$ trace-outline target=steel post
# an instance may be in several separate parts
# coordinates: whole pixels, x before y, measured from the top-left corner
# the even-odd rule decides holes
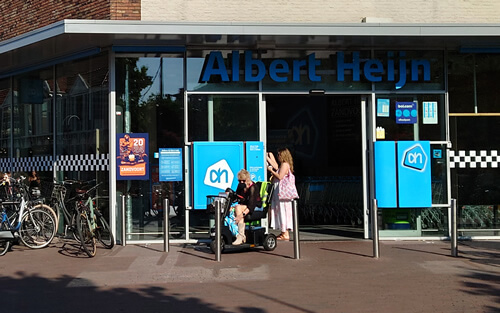
[[[164,252],[169,252],[169,235],[170,231],[169,216],[169,201],[166,197],[163,201],[163,213],[164,243]]]
[[[372,212],[371,217],[372,215],[372,231],[373,251],[373,257],[375,258],[379,258],[380,254],[379,243],[379,239],[378,218],[378,207],[377,200],[373,198],[372,207]]]
[[[215,261],[220,262],[221,260],[221,202],[217,200],[218,201],[214,201],[215,209]]]
[[[451,241],[451,255],[455,257],[459,256],[458,255],[457,234],[457,214],[456,199],[451,199],[451,213],[450,211],[451,217],[450,237]]]
[[[122,226],[122,235],[121,242],[122,246],[126,246],[126,216],[125,218],[126,212],[126,199],[127,195],[123,195],[121,196],[122,200],[121,202],[122,208],[122,218],[121,222]]]
[[[298,215],[298,203],[297,199],[292,200],[293,214],[293,231],[294,251],[294,258],[296,259],[300,259],[300,241],[299,236]]]

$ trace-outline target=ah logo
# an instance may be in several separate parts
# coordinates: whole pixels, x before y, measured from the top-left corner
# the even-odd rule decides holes
[[[424,150],[420,144],[417,144],[407,149],[404,153],[404,157],[402,163],[403,166],[421,172],[425,170],[427,163],[428,158]]]
[[[208,167],[205,176],[204,180],[204,184],[213,187],[224,190],[227,188],[231,187],[232,182],[234,177],[234,175],[226,160],[223,159]]]

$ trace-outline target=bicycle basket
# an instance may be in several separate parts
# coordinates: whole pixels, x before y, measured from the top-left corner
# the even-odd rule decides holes
[[[226,196],[216,195],[218,196],[212,195],[208,195],[207,198],[207,210],[211,213],[215,213],[216,202],[220,203],[221,213],[223,213],[226,207],[228,200]]]
[[[64,201],[65,199],[66,193],[67,191],[65,186],[61,185],[57,185],[55,184],[53,188],[52,194],[51,198],[56,200],[59,201]]]

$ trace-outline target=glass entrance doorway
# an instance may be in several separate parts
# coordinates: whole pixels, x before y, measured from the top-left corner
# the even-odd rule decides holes
[[[157,57],[116,57],[116,135],[124,140],[119,140],[118,157],[122,157],[122,151],[133,151],[129,164],[133,164],[136,157],[135,142],[129,144],[127,139],[134,136],[129,134],[147,134],[149,150],[143,152],[147,157],[147,174],[140,178],[116,180],[116,201],[120,206],[118,211],[122,222],[118,228],[118,236],[125,232],[125,239],[131,242],[150,241],[164,238],[163,214],[168,214],[170,221],[170,237],[181,238],[185,235],[185,210],[184,195],[185,185],[183,180],[162,181],[159,176],[159,163],[158,152],[162,149],[183,149],[184,111],[183,76],[178,73],[183,73],[183,55],[167,54]],[[164,207],[164,199],[169,199],[169,207]]]
[[[363,237],[363,175],[362,140],[361,97],[349,95],[266,95],[267,151],[275,153],[280,147],[287,147],[292,151],[297,185],[300,197],[299,204],[299,219],[302,232],[309,232],[319,235],[334,235]]]

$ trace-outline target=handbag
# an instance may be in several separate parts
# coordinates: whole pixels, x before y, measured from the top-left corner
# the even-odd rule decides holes
[[[297,198],[299,198],[297,190],[295,184],[295,177],[294,175],[290,170],[287,175],[282,178],[279,182],[279,189],[278,196],[280,200],[293,200]]]

